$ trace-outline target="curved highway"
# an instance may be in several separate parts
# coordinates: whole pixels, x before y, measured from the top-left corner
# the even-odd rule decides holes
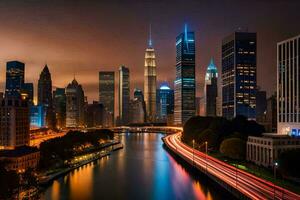
[[[174,152],[179,155],[184,159],[188,161],[194,165],[194,166],[224,182],[233,188],[237,189],[240,192],[246,196],[252,199],[282,199],[293,200],[300,199],[300,195],[294,193],[278,186],[277,186],[270,182],[257,177],[251,174],[244,171],[238,169],[226,163],[205,154],[199,151],[195,150],[182,142],[181,141],[181,132],[169,135],[163,138],[164,143]]]

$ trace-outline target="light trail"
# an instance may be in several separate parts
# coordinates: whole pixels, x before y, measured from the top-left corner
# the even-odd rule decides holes
[[[185,159],[204,172],[208,173],[213,176],[224,182],[237,190],[246,196],[252,199],[278,199],[295,200],[300,199],[300,195],[294,193],[265,180],[239,169],[217,159],[207,155],[204,153],[192,148],[180,141],[181,132],[169,135],[163,138],[164,142],[171,150]]]

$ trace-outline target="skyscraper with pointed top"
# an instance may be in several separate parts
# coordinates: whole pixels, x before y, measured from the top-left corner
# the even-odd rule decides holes
[[[205,110],[206,116],[216,116],[216,111],[217,101],[216,103],[218,93],[217,88],[217,80],[218,76],[216,64],[215,66],[213,59],[211,57],[210,63],[207,68],[206,74],[205,77],[204,98],[205,96]]]
[[[185,29],[183,33],[179,34],[176,38],[176,79],[174,83],[175,87],[175,95],[174,120],[174,124],[183,125],[190,117],[195,116],[196,112],[195,95],[196,91],[195,88],[196,84],[195,77],[195,39],[194,32],[187,30],[187,26],[185,24]]]
[[[52,84],[51,75],[48,67],[47,64],[46,64],[41,73],[38,82],[38,105],[42,105],[45,107],[46,111],[46,123],[49,128],[54,128],[55,126],[55,118],[53,108],[52,89]]]
[[[147,117],[147,121],[152,122],[154,122],[156,118],[156,71],[155,52],[152,44],[151,31],[151,27],[150,25],[150,30],[148,46],[145,52],[145,56],[144,75],[144,96],[145,100]]]

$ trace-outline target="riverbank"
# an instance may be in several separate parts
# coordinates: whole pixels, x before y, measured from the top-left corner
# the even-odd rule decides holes
[[[80,167],[104,157],[109,156],[112,151],[115,151],[123,148],[123,144],[118,141],[114,141],[102,146],[107,149],[105,150],[100,150],[97,152],[86,154],[79,157],[74,157],[74,163],[72,160],[70,163],[70,167],[62,168],[57,171],[53,173],[47,174],[48,173],[39,175],[38,181],[40,186],[46,186],[53,182],[56,179],[63,176],[68,173]]]

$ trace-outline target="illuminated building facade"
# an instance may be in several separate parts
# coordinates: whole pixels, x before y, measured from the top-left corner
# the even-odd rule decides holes
[[[222,116],[231,119],[238,115],[242,115],[250,119],[256,120],[256,72],[257,50],[256,33],[242,32],[236,32],[223,39],[222,44]]]
[[[167,83],[165,83],[161,85],[159,91],[158,89],[159,105],[159,116],[162,121],[166,121],[168,117],[168,115],[173,115],[174,113],[174,90],[171,89]]]
[[[130,87],[129,70],[127,67],[123,66],[122,65],[119,69],[119,117],[121,124],[123,124],[124,125],[129,123],[129,110],[130,92]]]
[[[185,31],[176,37],[176,69],[175,92],[175,102],[174,119],[174,123],[178,125],[183,125],[190,117],[195,116],[196,112],[195,99],[195,88],[196,84],[195,79],[195,39],[194,32],[187,31],[187,26],[185,26]]]
[[[208,65],[205,77],[204,95],[205,99],[205,110],[206,116],[216,116],[217,114],[217,102],[218,88],[217,83],[218,75],[217,68],[214,63],[213,59],[212,58],[209,65]]]
[[[21,90],[24,84],[24,78],[25,68],[25,64],[21,62],[17,61],[11,61],[6,63],[6,84],[5,95],[8,97],[19,97],[20,95]]]
[[[280,134],[286,134],[296,136],[300,136],[300,70],[300,65],[299,67],[300,59],[300,35],[283,41],[277,44],[277,115],[278,125],[277,132]]]
[[[145,54],[144,75],[144,96],[145,100],[147,117],[147,121],[152,122],[156,120],[156,78],[156,71],[155,52],[153,46],[152,47],[151,30],[150,32],[150,37],[148,47],[146,50]]]
[[[74,79],[73,80],[70,84],[69,83],[66,89],[66,127],[69,128],[83,127],[84,125],[84,107],[85,103],[84,98],[84,92],[81,85]]]
[[[29,145],[29,137],[30,125],[29,112],[28,101],[23,100],[19,97],[8,96],[8,97],[3,98],[0,104],[0,148],[11,149],[20,146]]]
[[[30,128],[32,129],[41,128],[45,126],[45,120],[46,114],[45,109],[43,105],[34,105],[30,106]]]
[[[109,124],[114,124],[115,103],[115,73],[112,71],[102,71],[100,72],[99,73],[99,102],[103,104],[105,108],[108,113],[106,114],[110,114],[112,118],[112,122]]]

